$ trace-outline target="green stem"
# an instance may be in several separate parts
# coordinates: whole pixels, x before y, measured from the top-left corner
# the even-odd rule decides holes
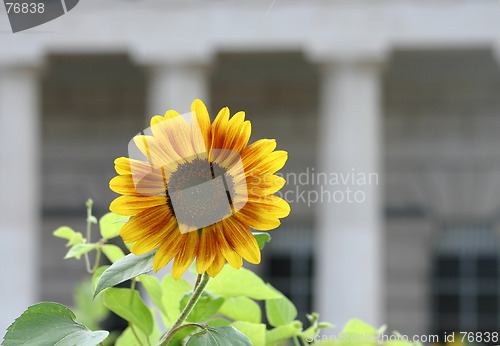
[[[143,345],[134,327],[130,322],[129,325],[129,326],[133,334],[140,346],[144,346]]]
[[[102,251],[100,247],[98,249],[97,247],[97,252],[93,269],[92,268],[92,273],[94,273],[98,268],[100,264],[101,257]]]
[[[86,222],[87,220],[86,235],[86,242],[89,243],[91,242],[91,228],[92,224],[91,220],[92,212],[93,201],[89,198],[86,203],[87,211],[87,217]],[[86,266],[87,271],[89,274],[93,274],[94,270],[90,267],[90,262],[89,258],[88,253],[85,253],[84,255]]]
[[[168,343],[175,333],[183,323],[191,312],[201,296],[204,290],[207,285],[210,278],[207,273],[203,273],[199,281],[197,286],[195,286],[193,293],[191,297],[178,318],[171,328],[168,333],[165,334],[159,342],[157,346],[167,345]]]

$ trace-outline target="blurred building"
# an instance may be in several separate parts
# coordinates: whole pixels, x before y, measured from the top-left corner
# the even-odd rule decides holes
[[[147,125],[148,117],[171,109],[187,112],[193,98],[206,100],[212,115],[223,106],[246,111],[253,126],[253,138],[277,138],[279,147],[291,153],[284,172],[289,182],[284,191],[292,206],[292,214],[273,235],[273,242],[265,249],[260,270],[270,282],[287,293],[302,313],[319,310],[322,318],[339,326],[353,316],[374,324],[385,323],[404,334],[415,335],[451,331],[497,330],[500,321],[499,242],[497,233],[500,202],[500,20],[500,4],[496,1],[283,1],[110,1],[83,1],[67,15],[29,31],[12,34],[8,23],[1,20],[0,31],[0,229],[2,248],[0,252],[0,330],[4,330],[28,305],[42,299],[71,304],[71,288],[84,275],[83,264],[74,260],[63,261],[65,250],[63,241],[52,237],[51,232],[63,223],[83,231],[86,198],[94,198],[96,215],[102,215],[115,195],[108,189],[114,158],[127,155],[127,142]]]

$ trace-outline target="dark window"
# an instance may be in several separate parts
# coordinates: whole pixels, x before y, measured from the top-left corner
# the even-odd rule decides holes
[[[433,260],[432,299],[432,326],[436,334],[451,333],[455,331],[480,332],[492,332],[497,331],[500,320],[500,281],[499,277],[500,253],[496,237],[492,227],[462,227],[444,230],[441,234],[442,238],[438,246]]]
[[[306,322],[306,314],[312,312],[312,289],[311,285],[312,281],[312,270],[313,264],[312,256],[308,253],[297,254],[279,253],[268,254],[268,261],[269,265],[266,266],[265,279],[283,293],[294,303],[298,311],[297,319]]]

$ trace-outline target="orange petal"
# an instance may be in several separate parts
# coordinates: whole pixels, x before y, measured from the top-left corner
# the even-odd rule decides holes
[[[152,234],[158,233],[170,226],[172,221],[177,221],[173,218],[169,208],[165,205],[149,208],[139,213],[124,224],[120,232],[120,234],[126,244],[139,240]]]
[[[253,143],[247,147],[242,150],[241,155],[245,168],[247,172],[251,171],[270,154],[271,154],[276,147],[276,141],[272,139],[262,139]]]
[[[172,275],[175,280],[179,279],[193,261],[196,255],[198,248],[199,237],[197,231],[193,231],[182,235],[183,239],[179,246],[179,251],[175,257],[174,262],[172,269]]]
[[[217,242],[219,250],[227,260],[230,265],[236,269],[241,268],[243,264],[242,261],[242,256],[235,251],[231,246],[226,238],[221,222],[213,225],[215,230],[216,230],[216,234]]]
[[[281,222],[279,218],[256,207],[248,203],[247,205],[235,213],[236,218],[249,227],[256,230],[262,231],[266,231],[274,229],[280,226]]]
[[[216,253],[214,260],[210,266],[206,271],[209,276],[214,277],[222,270],[226,261],[221,253]]]
[[[146,253],[156,248],[163,242],[165,238],[170,236],[170,235],[176,228],[176,219],[172,216],[167,223],[162,225],[158,231],[154,231],[146,233],[138,240],[134,243],[130,250],[133,253],[138,255]]]
[[[158,249],[154,257],[153,262],[153,270],[156,272],[165,266],[176,256],[180,249],[178,245],[182,240],[180,233],[174,230],[167,241],[163,242]]]
[[[260,263],[261,257],[260,249],[255,238],[247,227],[237,219],[233,217],[230,217],[222,221],[222,226],[225,238],[231,247],[233,249],[244,258],[251,263],[257,264]]]
[[[196,263],[197,271],[200,274],[204,273],[212,263],[215,257],[218,250],[216,238],[212,226],[208,226],[203,228],[201,232],[199,243]]]

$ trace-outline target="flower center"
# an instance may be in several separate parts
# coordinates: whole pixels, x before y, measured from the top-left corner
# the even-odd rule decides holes
[[[234,185],[231,177],[224,168],[215,163],[200,159],[196,159],[191,162],[185,163],[178,166],[177,170],[173,172],[168,182],[168,189],[166,192],[168,199],[167,203],[171,211],[175,216],[179,224],[184,224],[197,229],[213,224],[222,220],[231,215],[232,196],[234,196]]]

